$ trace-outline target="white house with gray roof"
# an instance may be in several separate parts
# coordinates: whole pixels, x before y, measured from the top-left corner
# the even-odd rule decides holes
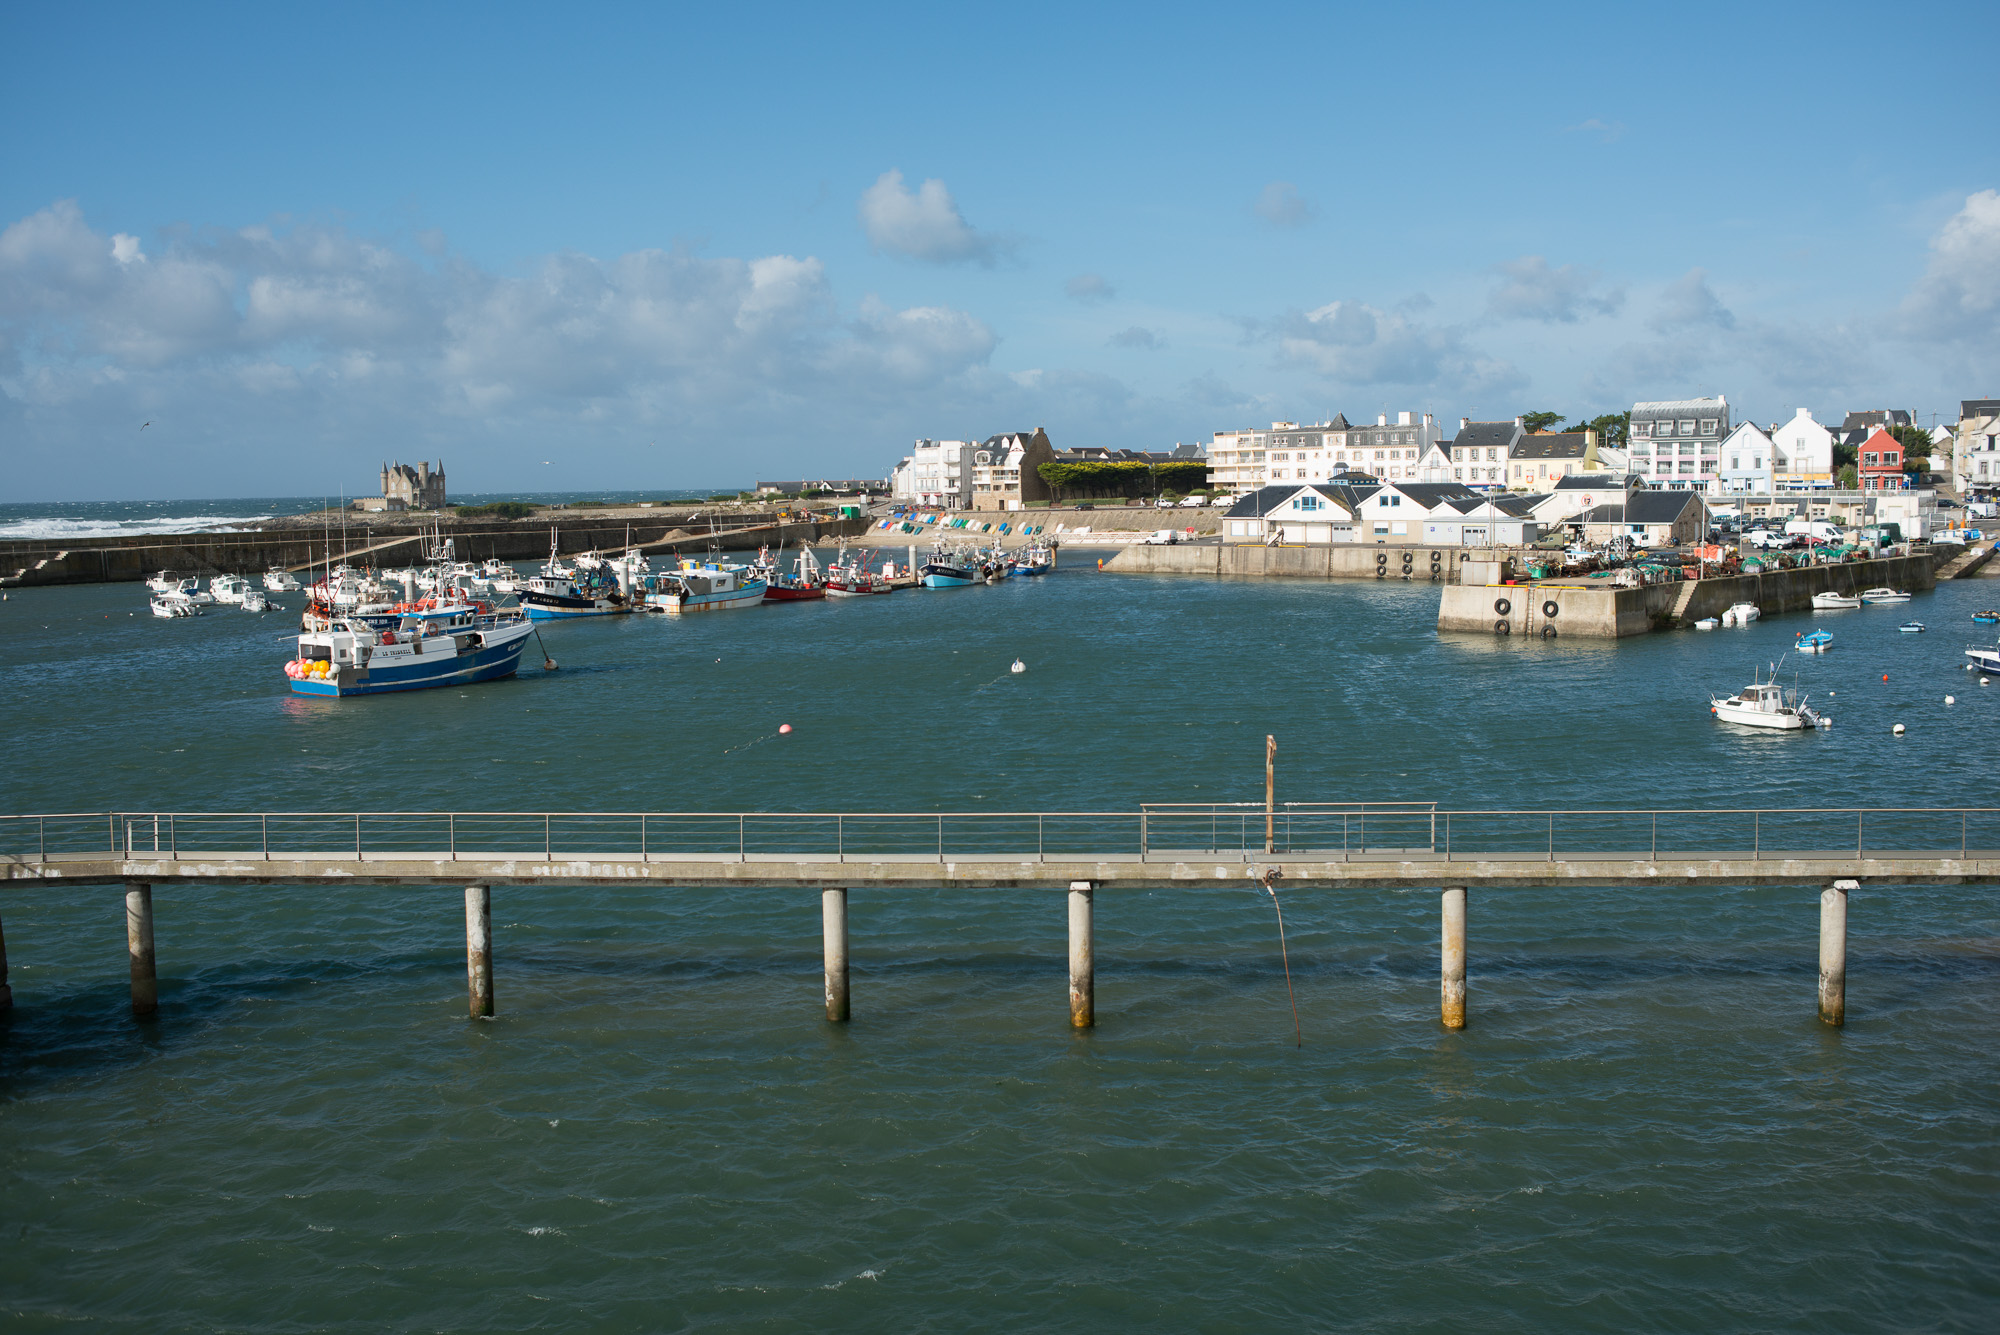
[[[1522,419],[1517,417],[1511,421],[1476,422],[1461,417],[1457,436],[1449,442],[1450,472],[1449,481],[1480,490],[1500,490],[1509,485],[1509,467],[1514,449],[1526,434]]]
[[[1720,471],[1721,443],[1734,429],[1725,395],[1692,399],[1635,403],[1631,411],[1629,443],[1632,468],[1662,490],[1707,491]]]

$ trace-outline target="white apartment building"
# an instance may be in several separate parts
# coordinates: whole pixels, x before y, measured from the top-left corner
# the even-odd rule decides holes
[[[1658,488],[1672,490],[1708,490],[1714,483],[1720,467],[1720,443],[1733,431],[1726,396],[1684,400],[1635,403],[1631,409],[1629,443],[1632,471],[1643,475]]]
[[[1449,480],[1483,491],[1505,489],[1509,480],[1509,465],[1515,449],[1526,436],[1522,418],[1495,422],[1474,422],[1461,417],[1457,436],[1448,445],[1452,470]]]
[[[1753,422],[1746,421],[1737,425],[1720,445],[1719,465],[1711,491],[1719,493],[1740,493],[1769,494],[1773,489],[1775,448],[1771,437]]]
[[[1959,494],[1964,495],[1977,490],[1985,495],[2000,487],[2000,399],[1963,400],[1951,450],[1951,473]]]
[[[1271,483],[1317,483],[1359,472],[1384,480],[1415,481],[1423,477],[1422,457],[1440,443],[1440,432],[1431,413],[1399,412],[1394,422],[1384,413],[1373,426],[1351,424],[1341,415],[1318,423],[1273,422],[1268,430],[1246,429],[1215,432],[1209,450],[1212,486],[1243,492]]]
[[[902,459],[891,473],[891,495],[894,500],[947,509],[968,509],[973,495],[974,444],[968,441],[919,439],[913,446],[912,454]]]
[[[1773,490],[1828,490],[1837,485],[1833,470],[1833,431],[1817,422],[1808,408],[1796,409],[1794,418],[1771,429]]]

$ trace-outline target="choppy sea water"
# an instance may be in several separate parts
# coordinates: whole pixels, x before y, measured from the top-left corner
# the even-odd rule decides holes
[[[17,1009],[0,1023],[0,1305],[10,1328],[462,1329],[1141,1328],[1986,1328],[2000,1298],[2000,910],[1991,887],[1867,888],[1852,899],[1847,1029],[1813,1019],[1817,901],[1811,888],[1474,891],[1467,1031],[1438,1029],[1435,892],[1293,892],[1284,901],[1304,1048],[1295,1048],[1269,901],[1250,885],[1099,894],[1097,1030],[1067,1031],[1061,895],[976,891],[852,895],[854,1023],[821,1022],[817,896],[807,891],[495,890],[497,1019],[465,1021],[462,900],[455,890],[159,888],[161,1013],[129,1020],[117,889],[8,886],[0,896]],[[1080,560],[1052,580],[687,618],[624,618],[543,628],[561,671],[458,691],[326,703],[284,693],[287,620],[218,609],[195,621],[152,620],[135,585],[16,591],[0,607],[0,682],[8,702],[0,811],[153,808],[1075,809],[1260,797],[1264,733],[1278,736],[1280,799],[1427,800],[1470,806],[1982,804],[1997,696],[1958,668],[1989,584],[1949,585],[1904,607],[1826,615],[1835,651],[1787,668],[1837,719],[1816,736],[1756,735],[1715,723],[1701,702],[1782,653],[1809,617],[1610,644],[1437,636],[1429,586],[1210,582],[1096,575]]]

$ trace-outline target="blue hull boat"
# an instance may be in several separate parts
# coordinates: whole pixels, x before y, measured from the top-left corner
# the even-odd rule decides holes
[[[470,606],[461,606],[444,620],[409,616],[399,629],[375,629],[357,619],[336,619],[328,629],[300,635],[298,658],[286,666],[292,692],[305,696],[342,697],[464,685],[515,675],[532,626],[517,614],[482,615]]]

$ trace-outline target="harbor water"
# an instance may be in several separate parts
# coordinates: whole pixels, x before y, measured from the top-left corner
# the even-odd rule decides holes
[[[1846,1029],[1815,1020],[1816,888],[1474,890],[1469,913],[1469,1028],[1438,1027],[1438,894],[1360,889],[1283,895],[1302,1046],[1296,1046],[1270,899],[1251,882],[1097,895],[1097,1029],[1067,1029],[1064,896],[1046,891],[853,892],[853,1023],[823,1022],[816,892],[507,887],[493,890],[497,1017],[465,1020],[463,898],[454,888],[158,887],[159,1015],[129,1017],[119,889],[9,884],[0,896],[15,1008],[0,1019],[0,1328],[268,1330],[1651,1329],[1988,1329],[2000,1302],[2000,907],[1992,886],[1864,888],[1851,897]],[[680,617],[607,617],[540,628],[558,670],[470,688],[335,701],[292,696],[282,672],[297,619],[214,607],[197,620],[157,621],[132,585],[15,590],[0,607],[0,680],[7,702],[0,810],[1050,810],[1261,799],[1265,734],[1277,737],[1279,800],[1428,801],[1464,808],[1995,805],[1987,778],[2000,691],[1961,669],[1991,583],[1949,583],[1906,604],[1616,642],[1439,635],[1431,585],[1117,577],[1073,549],[1054,578]],[[1705,699],[1740,688],[1815,625],[1834,632],[1832,652],[1782,664],[1835,726],[1791,735],[1718,724]]]

